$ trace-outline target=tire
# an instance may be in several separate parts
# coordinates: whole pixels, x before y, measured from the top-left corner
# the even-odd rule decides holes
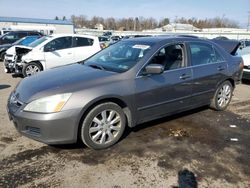
[[[91,110],[89,112],[84,119],[82,124],[81,127],[81,139],[85,145],[86,145],[91,148],[96,149],[104,149],[109,147],[118,142],[122,135],[124,131],[126,124],[126,120],[125,115],[121,107],[116,104],[111,102],[106,102],[108,103],[103,103],[96,106]]]
[[[38,72],[42,71],[42,69],[41,65],[35,62],[30,62],[32,63],[28,63],[24,65],[22,69],[22,73],[24,77],[28,77],[38,73]]]
[[[233,93],[233,89],[232,84],[228,81],[226,81],[219,85],[211,102],[210,107],[215,110],[220,111],[221,111],[225,110],[228,106],[231,100]]]
[[[0,60],[4,61],[4,56],[5,58],[6,51],[2,51],[4,52],[1,52],[0,56]]]

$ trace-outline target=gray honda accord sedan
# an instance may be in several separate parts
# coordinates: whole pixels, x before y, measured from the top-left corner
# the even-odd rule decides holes
[[[176,36],[168,37],[150,37],[130,39],[121,41],[99,52],[85,61],[39,73],[31,77],[23,79],[16,87],[9,97],[7,108],[9,116],[18,131],[22,134],[33,139],[49,144],[58,144],[73,143],[80,139],[89,147],[96,149],[106,148],[116,143],[121,137],[126,126],[131,127],[141,123],[176,113],[206,105],[210,105],[214,110],[224,110],[229,104],[236,84],[241,80],[243,65],[241,58],[233,56],[222,47],[210,41],[197,38]]]

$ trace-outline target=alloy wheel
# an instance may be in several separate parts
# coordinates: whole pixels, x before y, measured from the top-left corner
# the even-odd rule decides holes
[[[225,108],[223,107],[227,106],[230,101],[232,93],[231,87],[227,84],[224,84],[220,89],[217,96],[217,102],[220,108]]]
[[[89,135],[91,139],[94,143],[104,145],[114,140],[118,134],[121,129],[121,118],[119,114],[114,110],[103,110],[103,111],[94,117],[89,128]]]
[[[27,76],[31,76],[39,72],[40,72],[40,70],[38,66],[34,65],[28,65],[26,68],[26,74]]]

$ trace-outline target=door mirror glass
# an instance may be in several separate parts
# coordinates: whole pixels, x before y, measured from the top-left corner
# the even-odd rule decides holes
[[[143,74],[145,75],[150,74],[160,74],[164,72],[164,67],[160,64],[151,64],[146,66]]]

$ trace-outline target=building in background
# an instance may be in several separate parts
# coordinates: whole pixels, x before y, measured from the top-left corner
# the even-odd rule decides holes
[[[74,33],[74,27],[72,22],[67,20],[62,20],[42,19],[28,18],[10,17],[0,17],[0,26],[1,34],[3,34],[11,30],[35,30],[47,35],[53,34],[66,33]]]

